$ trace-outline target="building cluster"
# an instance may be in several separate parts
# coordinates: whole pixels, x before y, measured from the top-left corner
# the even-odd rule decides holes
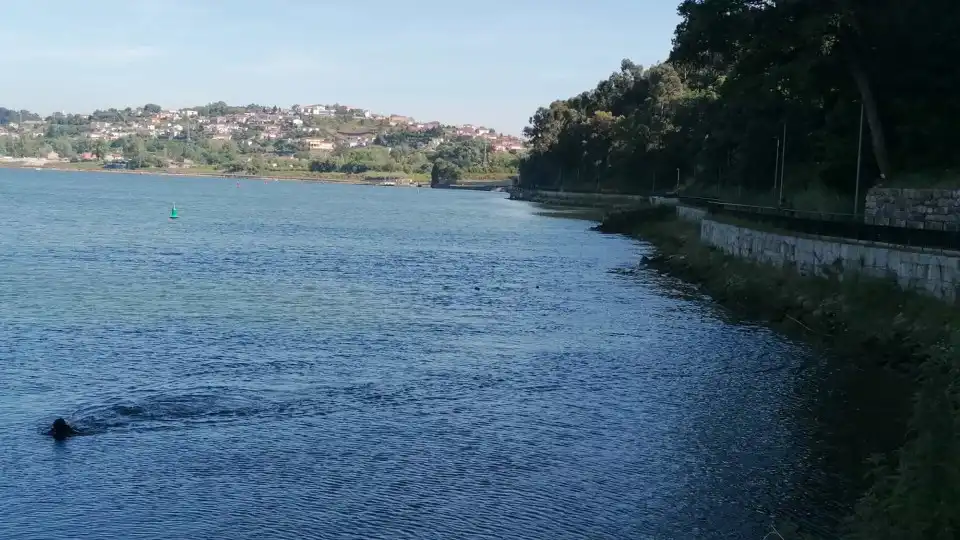
[[[420,122],[410,117],[396,114],[382,115],[363,109],[345,106],[311,105],[295,105],[289,108],[267,107],[257,110],[242,109],[238,112],[217,114],[209,112],[210,106],[175,110],[146,110],[142,108],[132,109],[127,115],[117,112],[115,120],[101,111],[85,125],[81,136],[94,140],[112,141],[130,136],[138,136],[146,138],[235,140],[240,143],[251,144],[255,141],[269,141],[286,140],[302,150],[328,151],[338,147],[364,147],[374,144],[378,134],[401,131],[417,133],[432,131],[439,134],[430,141],[434,146],[444,140],[458,137],[481,138],[487,140],[496,151],[519,151],[524,149],[524,142],[516,137],[498,134],[491,129],[470,125],[450,126],[435,122]],[[25,121],[0,126],[0,136],[18,137],[22,135],[40,137],[46,133],[47,121]],[[350,132],[336,130],[335,118],[361,127]]]

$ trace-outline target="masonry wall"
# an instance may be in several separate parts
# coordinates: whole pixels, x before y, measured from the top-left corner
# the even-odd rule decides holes
[[[934,230],[960,231],[960,190],[914,189],[874,188],[867,193],[865,212],[865,223],[870,224]]]
[[[701,240],[731,255],[781,267],[789,265],[806,275],[848,274],[854,272],[880,278],[893,278],[901,288],[921,291],[951,303],[957,303],[960,286],[960,253],[898,249],[892,246],[861,243],[816,237],[791,236],[755,230],[705,219],[701,223]]]
[[[689,206],[679,205],[679,203],[676,207],[677,216],[685,221],[700,222],[706,217],[707,211],[703,209]]]

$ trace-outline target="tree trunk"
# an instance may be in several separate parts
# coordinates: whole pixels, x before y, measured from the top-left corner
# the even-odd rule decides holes
[[[891,176],[891,170],[885,136],[876,101],[869,79],[862,67],[856,59],[851,58],[851,68],[853,76],[860,92],[870,132],[873,151],[876,162],[882,176],[888,180]]]
[[[870,131],[872,147],[876,163],[881,174],[884,178],[889,179],[892,173],[885,136],[871,82],[863,63],[863,59],[858,38],[861,33],[856,19],[851,15],[848,20],[852,27],[840,32],[841,44],[849,65],[850,70],[859,91]]]

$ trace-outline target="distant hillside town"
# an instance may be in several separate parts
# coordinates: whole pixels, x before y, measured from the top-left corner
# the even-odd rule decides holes
[[[405,115],[375,113],[366,109],[338,104],[294,105],[288,108],[262,105],[233,106],[220,102],[202,106],[168,110],[154,103],[134,108],[98,110],[90,114],[57,113],[44,118],[29,111],[0,108],[0,159],[27,161],[43,164],[51,162],[83,162],[122,163],[125,168],[209,167],[236,172],[257,172],[265,168],[303,169],[351,173],[378,171],[428,174],[438,158],[445,158],[444,167],[451,162],[468,174],[501,173],[512,172],[526,144],[520,138],[477,125],[446,125],[436,121],[421,121]],[[455,148],[470,147],[468,153]]]
[[[445,140],[459,137],[478,138],[489,141],[494,151],[523,151],[524,143],[520,138],[497,133],[494,129],[472,125],[444,125],[437,121],[421,122],[409,116],[395,114],[385,115],[345,105],[294,105],[289,108],[257,106],[231,107],[222,102],[200,107],[166,110],[156,105],[123,109],[98,110],[89,115],[57,113],[46,118],[24,111],[26,115],[21,123],[19,112],[0,109],[0,136],[16,138],[22,134],[37,137],[57,134],[59,126],[77,126],[67,135],[81,135],[91,140],[115,141],[130,136],[155,137],[171,139],[210,138],[216,140],[261,141],[291,140],[302,150],[332,150],[338,145],[353,147],[375,144],[376,135],[398,131],[436,134],[429,142],[435,145]],[[346,128],[331,131],[330,126]]]

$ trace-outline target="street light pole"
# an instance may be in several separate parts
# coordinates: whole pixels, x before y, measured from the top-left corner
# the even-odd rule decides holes
[[[773,187],[774,191],[776,190],[779,176],[779,170],[780,162],[779,164],[780,156],[780,140],[778,137],[777,139],[776,156],[775,161],[774,182]]]
[[[858,211],[859,197],[859,186],[861,174],[862,152],[863,129],[864,115],[864,106],[861,102],[861,109],[858,140],[857,161],[857,167],[855,188],[854,207],[854,215],[856,215]]]
[[[779,195],[777,203],[778,208],[780,208],[783,200],[783,193],[784,181],[785,169],[786,147],[787,125],[785,121],[784,125],[784,129],[782,149],[781,169],[780,174],[780,188]]]

